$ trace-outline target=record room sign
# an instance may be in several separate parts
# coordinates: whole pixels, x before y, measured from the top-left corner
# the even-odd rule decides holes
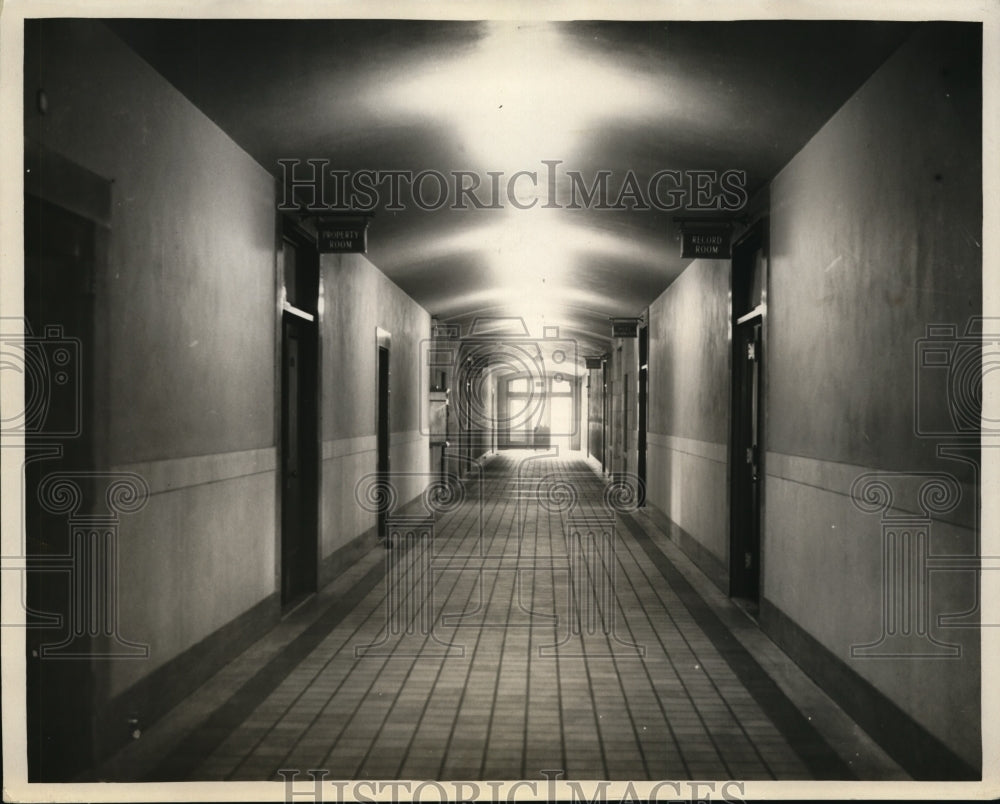
[[[731,255],[730,245],[731,237],[731,230],[728,225],[715,227],[697,227],[685,228],[682,232],[682,258],[729,259]]]

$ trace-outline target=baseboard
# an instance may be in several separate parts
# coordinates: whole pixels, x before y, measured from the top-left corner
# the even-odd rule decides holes
[[[140,729],[145,729],[185,699],[230,661],[244,651],[280,620],[280,594],[274,593],[164,664],[100,707],[94,721],[94,767],[98,765],[130,740],[129,719],[136,717]]]
[[[656,527],[660,530],[686,554],[699,569],[725,594],[729,595],[729,572],[725,564],[695,538],[678,525],[659,509],[647,502],[644,510]]]
[[[763,631],[897,762],[917,781],[981,780],[982,773],[959,756],[802,628],[766,598],[761,601],[759,622]]]

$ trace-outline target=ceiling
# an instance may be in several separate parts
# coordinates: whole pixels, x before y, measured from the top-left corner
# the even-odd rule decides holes
[[[281,177],[280,159],[321,159],[353,176],[363,170],[439,171],[450,183],[443,208],[428,212],[403,192],[397,210],[389,209],[388,183],[380,186],[368,237],[368,258],[434,316],[467,328],[477,316],[522,316],[533,336],[543,324],[578,342],[580,355],[602,353],[608,346],[611,316],[638,316],[691,261],[680,258],[678,220],[740,215],[695,208],[693,191],[671,195],[672,177],[660,184],[659,208],[634,208],[649,200],[649,180],[660,171],[743,171],[747,198],[765,185],[912,31],[911,23],[768,21],[706,22],[482,22],[415,20],[109,20],[109,24],[126,42],[268,170]],[[578,208],[570,208],[570,171],[576,171],[587,189],[606,170],[612,207],[631,171],[640,194],[608,210],[577,198]],[[482,182],[475,195],[486,208],[455,209],[454,171],[468,171]],[[431,206],[440,192],[433,176],[422,183],[424,201]],[[539,191],[522,175],[507,196],[508,181],[520,170],[537,172]],[[559,160],[551,199],[544,160]]]

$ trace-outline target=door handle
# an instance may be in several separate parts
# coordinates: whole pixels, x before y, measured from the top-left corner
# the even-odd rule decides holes
[[[751,481],[758,481],[758,445],[754,445],[746,449],[746,464],[750,466],[751,470]]]

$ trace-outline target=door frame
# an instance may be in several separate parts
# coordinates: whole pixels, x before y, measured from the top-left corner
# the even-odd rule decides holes
[[[288,613],[318,591],[320,582],[321,555],[322,489],[322,333],[319,301],[324,293],[320,261],[315,235],[296,218],[279,213],[277,221],[276,276],[276,306],[275,369],[276,499],[275,580],[277,597],[284,613]],[[312,511],[308,525],[310,532],[308,549],[313,548],[312,564],[304,593],[288,597],[285,588],[283,566],[285,539],[284,516],[285,512],[284,485],[284,400],[285,323],[288,316],[300,318],[308,325],[307,315],[312,317],[312,333],[311,338],[313,386],[311,390],[313,415],[310,420],[314,430],[312,447],[306,457],[310,466],[309,488],[306,503]],[[303,310],[289,303],[285,296],[284,250],[286,241],[316,261],[318,280],[316,306],[311,310]]]
[[[42,479],[51,473],[92,471],[107,465],[107,391],[100,379],[108,376],[105,299],[97,290],[106,269],[111,233],[110,222],[111,182],[25,138],[24,158],[29,170],[22,195],[23,273],[20,332],[5,331],[27,351],[30,343],[43,343],[39,352],[47,357],[58,341],[73,342],[77,350],[75,402],[78,406],[74,432],[34,429],[25,421],[22,446],[12,448],[12,463],[18,466],[22,487],[21,557],[27,569],[20,574],[20,596],[24,619],[25,768],[29,782],[64,783],[92,767],[98,758],[102,711],[107,701],[110,681],[105,662],[93,656],[43,658],[41,645],[57,643],[60,637],[70,635],[73,605],[65,571],[43,571],[52,558],[73,556],[72,537],[67,538],[66,516],[46,512],[38,496]],[[72,258],[76,284],[69,288],[74,308],[80,312],[79,328],[62,317],[58,296],[66,287],[46,294],[45,314],[41,321],[27,295],[33,290],[32,267],[41,263],[43,250],[28,229],[33,220],[38,224],[65,216],[82,227],[88,247]],[[32,390],[53,388],[57,381],[23,377],[23,411],[28,412]],[[81,479],[84,503],[79,514],[91,515],[93,487]],[[92,637],[85,634],[74,643],[81,649]]]
[[[391,435],[392,431],[391,400],[391,359],[392,355],[391,342],[391,332],[376,326],[375,349],[375,386],[374,403],[376,447],[375,470],[378,475],[379,488],[391,475]],[[389,547],[387,527],[388,512],[380,508],[376,515],[376,537]],[[380,362],[383,349],[386,354],[386,384],[383,388]],[[383,390],[385,399],[385,414],[384,437],[382,433],[382,406]],[[385,498],[391,499],[391,494]]]
[[[637,374],[637,456],[636,474],[639,480],[637,491],[637,507],[645,507],[646,498],[648,432],[648,359],[649,353],[648,342],[649,324],[641,324],[638,330],[638,348],[639,366]]]
[[[767,312],[769,247],[768,242],[768,217],[764,215],[751,222],[733,242],[730,264],[730,356],[729,453],[727,480],[727,491],[729,502],[729,596],[735,599],[749,600],[753,615],[763,598],[766,557],[765,518],[767,400],[768,319]],[[738,530],[744,519],[737,507],[736,470],[747,458],[740,453],[739,430],[740,381],[743,357],[740,350],[739,328],[760,324],[757,359],[759,363],[757,383],[757,470],[756,575],[755,594],[747,595],[747,573],[742,571],[744,545]],[[762,254],[761,302],[749,310],[749,285],[745,280],[753,269],[752,258],[759,248]]]
[[[603,473],[608,474],[609,432],[609,419],[610,409],[608,397],[608,364],[611,356],[607,356],[602,362],[601,372],[602,384],[602,455],[601,464]]]

